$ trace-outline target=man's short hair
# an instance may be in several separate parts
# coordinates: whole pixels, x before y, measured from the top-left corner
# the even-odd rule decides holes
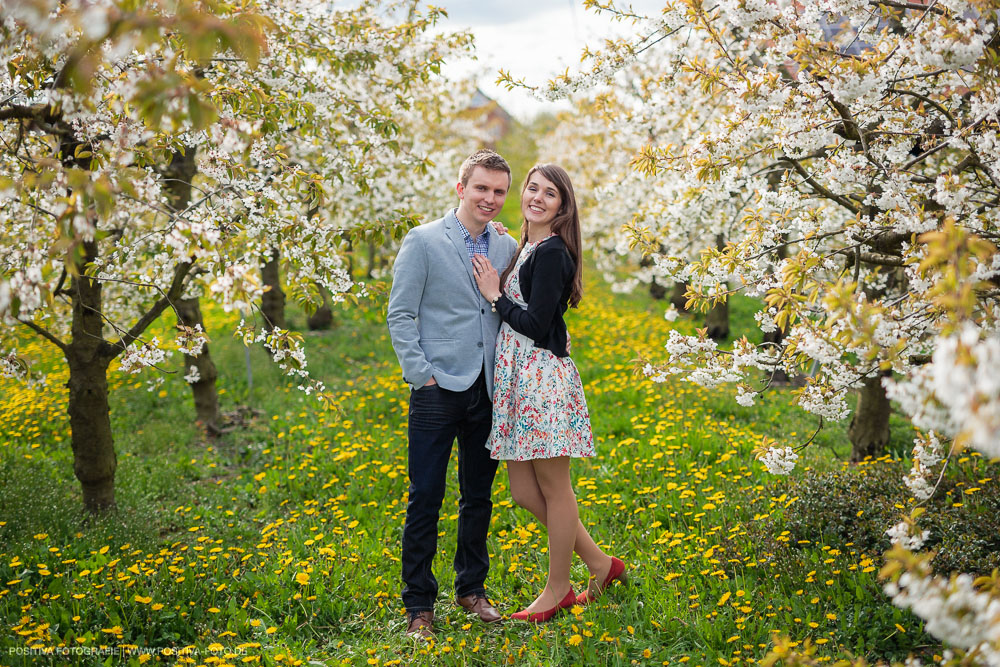
[[[511,177],[511,171],[507,162],[504,158],[494,151],[489,149],[480,149],[471,155],[463,162],[459,171],[459,179],[464,188],[467,184],[475,167],[480,166],[489,170],[505,172],[510,180]]]

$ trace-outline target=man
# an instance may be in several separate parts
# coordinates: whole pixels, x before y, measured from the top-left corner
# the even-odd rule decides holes
[[[500,211],[512,181],[507,161],[491,150],[479,150],[463,162],[456,187],[460,204],[442,218],[409,230],[394,263],[387,320],[392,341],[405,380],[411,387],[408,430],[409,498],[402,542],[403,601],[408,617],[407,634],[424,637],[433,636],[433,608],[439,587],[431,569],[437,546],[439,512],[446,489],[446,474],[453,442],[457,437],[460,496],[456,553],[454,559],[456,603],[489,624],[502,618],[487,598],[484,585],[490,565],[486,544],[492,508],[491,489],[497,466],[485,446],[491,428],[495,342],[501,321],[476,286],[471,259],[474,254],[484,255],[501,272],[512,259],[517,246],[511,237],[497,232],[490,223]]]

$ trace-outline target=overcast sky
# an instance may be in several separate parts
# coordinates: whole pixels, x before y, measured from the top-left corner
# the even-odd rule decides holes
[[[560,107],[535,100],[524,92],[506,90],[494,84],[500,67],[529,84],[541,84],[568,67],[572,70],[577,66],[583,46],[599,47],[606,36],[623,31],[625,24],[612,22],[605,16],[583,9],[581,0],[435,0],[433,4],[444,7],[449,17],[438,26],[445,31],[471,29],[475,39],[477,62],[449,66],[445,71],[453,76],[476,72],[480,88],[518,118],[526,120],[538,112]],[[630,3],[639,12],[656,13],[663,5],[663,0],[634,0]]]

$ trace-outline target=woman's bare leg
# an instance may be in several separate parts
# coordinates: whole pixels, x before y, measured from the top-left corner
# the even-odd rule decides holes
[[[579,524],[578,509],[570,475],[570,457],[559,457],[548,459],[536,459],[531,462],[536,482],[545,503],[544,522],[548,530],[549,560],[549,570],[545,588],[526,610],[532,613],[542,612],[555,607],[571,589],[570,568]]]
[[[532,461],[508,461],[507,466],[511,495],[517,504],[526,509],[544,525],[548,527],[547,506],[545,497],[540,489]],[[581,557],[587,568],[592,581],[603,582],[611,566],[611,558],[594,541],[580,520],[578,518],[573,550]]]

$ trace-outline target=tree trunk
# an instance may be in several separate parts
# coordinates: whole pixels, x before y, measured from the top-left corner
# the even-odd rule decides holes
[[[184,355],[186,374],[193,365],[197,370],[199,381],[190,384],[194,400],[197,419],[205,428],[210,436],[219,435],[221,421],[216,383],[218,375],[216,367],[211,357],[207,342],[198,356]],[[175,307],[179,322],[185,326],[192,327],[200,326],[205,330],[198,297],[177,300]]]
[[[729,303],[728,296],[726,301],[718,303],[711,308],[706,315],[705,322],[708,337],[716,341],[720,341],[728,338],[730,330],[729,319]],[[723,234],[718,234],[716,238],[716,246],[719,251],[725,249],[725,238]],[[728,290],[728,283],[722,286]]]
[[[210,436],[218,435],[221,420],[216,382],[218,374],[206,343],[198,357],[184,355],[186,375],[192,366],[196,367],[200,377],[199,381],[190,385],[196,410],[196,419],[202,423]],[[166,171],[165,188],[169,205],[175,211],[181,211],[190,205],[192,184],[197,168],[195,160],[197,147],[186,147],[184,154],[176,152],[172,155],[171,162]],[[206,330],[200,308],[199,298],[195,297],[188,299],[180,299],[173,305],[180,324],[191,327],[200,325],[202,330]]]
[[[276,328],[286,329],[285,308],[285,295],[280,285],[280,253],[275,247],[268,262],[262,266],[262,282],[268,289],[263,294],[261,307],[263,315],[269,328]]]
[[[653,276],[649,288],[649,293],[652,298],[656,300],[662,300],[666,295],[667,291],[665,287],[657,283],[656,278]]]
[[[688,312],[687,311],[685,293],[688,287],[687,283],[681,282],[674,282],[670,298],[670,302],[676,310],[682,313]]]
[[[728,301],[718,303],[709,310],[705,318],[705,325],[707,329],[707,334],[710,339],[718,341],[726,339],[729,335],[730,330],[729,321],[729,306]]]
[[[373,279],[375,273],[376,267],[377,251],[375,243],[370,241],[367,248],[368,258],[368,267],[366,276],[369,280]]]
[[[352,240],[345,234],[346,240],[346,246],[345,253],[347,261],[347,271],[348,275],[353,277],[354,273],[354,245]]]
[[[111,358],[103,349],[102,287],[100,283],[84,275],[82,269],[97,258],[98,250],[96,242],[83,242],[83,256],[78,263],[79,276],[73,279],[69,292],[72,304],[72,340],[64,349],[70,372],[67,385],[69,392],[68,411],[71,429],[71,445],[74,457],[74,474],[81,484],[84,508],[91,513],[102,513],[115,509],[115,475],[117,463],[111,426],[108,393],[107,371]]]
[[[324,303],[309,317],[307,323],[310,330],[327,330],[333,327],[334,321],[332,311],[331,300],[328,292],[324,286],[318,286]]]
[[[868,457],[876,457],[882,454],[888,444],[890,432],[889,426],[890,404],[881,380],[890,373],[884,372],[864,380],[863,386],[858,393],[857,406],[848,430],[849,438],[852,444],[851,462],[861,461]]]
[[[781,345],[784,335],[780,328],[776,328],[772,331],[763,333],[763,342],[773,344],[767,349],[777,349]],[[788,375],[783,368],[778,367],[773,370],[769,376],[769,380],[772,385],[788,385],[790,382]]]
[[[651,297],[656,300],[660,300],[664,298],[667,290],[664,286],[657,283],[655,274],[651,278],[648,292]],[[654,258],[650,255],[646,255],[639,261],[639,266],[642,268],[648,268],[654,265]]]

